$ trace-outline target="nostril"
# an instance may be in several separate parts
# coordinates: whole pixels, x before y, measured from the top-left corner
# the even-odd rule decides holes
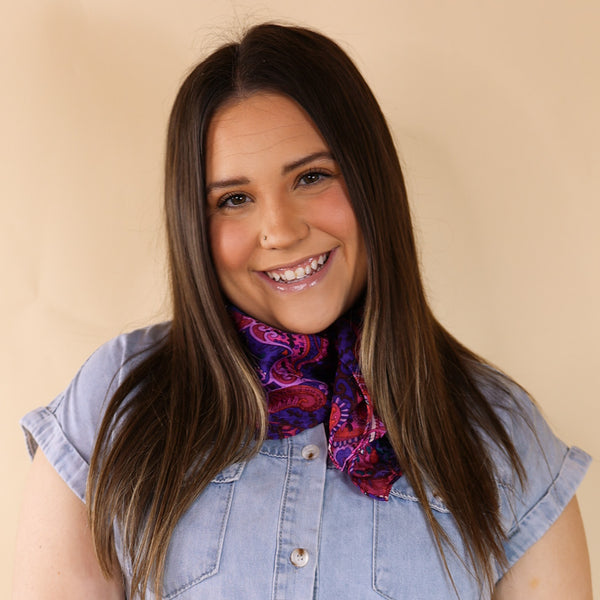
[[[300,220],[287,219],[284,221],[279,219],[277,222],[268,224],[264,223],[259,234],[259,242],[262,247],[272,249],[289,247],[300,241],[305,240],[310,234],[311,228],[307,222]]]

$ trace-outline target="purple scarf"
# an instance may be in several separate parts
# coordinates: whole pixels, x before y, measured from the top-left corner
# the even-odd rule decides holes
[[[251,357],[267,396],[269,416],[268,439],[286,438],[324,422],[328,433],[329,457],[337,469],[347,472],[353,482],[365,495],[387,501],[392,485],[402,474],[382,421],[374,412],[372,403],[359,368],[356,354],[360,340],[360,311],[350,311],[341,317],[322,334],[298,334],[282,331],[258,321],[230,305],[229,311]]]

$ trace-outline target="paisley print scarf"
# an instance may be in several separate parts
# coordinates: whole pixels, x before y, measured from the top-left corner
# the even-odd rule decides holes
[[[285,332],[258,321],[230,305],[229,311],[253,362],[266,393],[269,416],[268,438],[273,439],[290,437],[324,422],[328,435],[328,450],[330,459],[336,468],[347,473],[352,481],[365,494],[376,499],[387,500],[393,483],[401,476],[402,472],[387,436],[384,424],[374,412],[373,405],[358,365],[357,350],[360,339],[360,319],[363,311],[352,310],[341,317],[322,334],[300,334]]]

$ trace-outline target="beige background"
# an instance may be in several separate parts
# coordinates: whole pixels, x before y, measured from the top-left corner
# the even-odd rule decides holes
[[[0,167],[1,329],[0,384],[3,417],[1,425],[0,568],[1,596],[9,586],[18,507],[28,461],[17,421],[23,413],[52,399],[67,384],[89,352],[117,333],[163,317],[166,313],[160,205],[164,130],[172,99],[185,71],[228,32],[261,19],[282,18],[320,28],[341,42],[358,63],[377,94],[393,128],[404,165],[415,214],[429,296],[441,319],[459,338],[514,376],[536,397],[559,436],[600,458],[598,390],[600,382],[598,353],[600,289],[599,279],[600,59],[598,36],[600,5],[596,0],[505,0],[501,2],[408,0],[266,1],[254,4],[232,1],[101,0],[28,0],[3,6],[0,24]],[[596,590],[600,590],[600,469],[595,462],[579,493],[588,533]]]

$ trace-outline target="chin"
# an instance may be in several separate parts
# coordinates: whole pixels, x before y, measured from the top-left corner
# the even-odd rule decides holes
[[[279,329],[293,333],[304,334],[314,334],[322,332],[326,329],[341,315],[343,311],[337,312],[337,311],[329,315],[319,315],[318,318],[310,318],[298,319],[296,314],[291,319],[284,316],[264,321]],[[303,311],[310,314],[310,309]]]

